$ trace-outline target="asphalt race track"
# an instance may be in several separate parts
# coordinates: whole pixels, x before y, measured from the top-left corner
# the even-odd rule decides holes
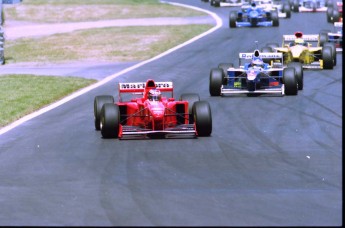
[[[254,51],[256,39],[261,47],[268,42],[281,42],[282,35],[302,31],[306,34],[316,34],[322,29],[332,29],[333,25],[327,22],[325,13],[293,13],[291,19],[280,19],[280,27],[229,29],[228,24],[229,8],[215,8],[199,0],[176,0],[176,2],[191,4],[217,13],[223,20],[223,26],[211,34],[158,60],[147,64],[112,80],[108,83],[0,135],[0,226],[13,225],[138,226],[321,226],[342,226],[342,54],[337,54],[337,66],[332,70],[304,71],[304,89],[296,96],[273,97],[269,96],[249,97],[245,96],[229,97],[211,97],[208,90],[210,69],[222,62],[238,63],[238,52]],[[212,136],[193,139],[170,139],[134,140],[102,139],[100,132],[95,131],[93,121],[93,100],[96,95],[111,94],[117,98],[117,82],[142,82],[150,78],[160,81],[174,81],[176,99],[185,92],[196,92],[211,104],[213,120]]]

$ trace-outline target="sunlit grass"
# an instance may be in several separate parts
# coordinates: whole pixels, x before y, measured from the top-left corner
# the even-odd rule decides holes
[[[48,0],[46,1],[26,0],[21,3],[13,5],[4,5],[6,20],[14,20],[44,23],[74,22],[104,20],[114,19],[137,18],[166,17],[182,17],[206,15],[207,14],[201,12],[182,7],[173,6],[168,4],[159,3],[159,1],[150,0],[140,1],[128,0],[130,1],[122,0],[115,1],[105,0],[98,1],[94,0],[82,1],[82,5],[79,0]]]
[[[96,80],[87,79],[71,77],[36,76],[32,75],[6,75],[0,77],[0,128],[24,116],[72,93],[77,90],[96,82]]]
[[[211,25],[185,25],[181,26],[127,27],[119,27],[83,30],[74,32],[49,36],[42,38],[28,38],[18,39],[14,41],[8,40],[5,44],[5,53],[6,63],[33,62],[44,63],[74,61],[113,61],[117,62],[130,61],[139,61],[148,59],[192,38],[206,31],[212,27]]]

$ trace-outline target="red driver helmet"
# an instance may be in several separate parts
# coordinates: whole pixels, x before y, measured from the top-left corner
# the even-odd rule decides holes
[[[160,90],[156,89],[151,89],[148,94],[148,99],[151,101],[160,101],[161,99],[161,94]]]

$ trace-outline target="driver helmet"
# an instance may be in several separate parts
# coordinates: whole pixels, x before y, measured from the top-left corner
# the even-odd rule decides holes
[[[257,67],[262,67],[264,63],[262,59],[259,57],[253,57],[252,62],[251,61],[252,66]]]
[[[256,3],[254,1],[251,5],[252,9],[255,9],[256,7]]]
[[[151,89],[148,94],[148,99],[151,101],[160,101],[161,99],[161,94],[160,90],[156,89]]]

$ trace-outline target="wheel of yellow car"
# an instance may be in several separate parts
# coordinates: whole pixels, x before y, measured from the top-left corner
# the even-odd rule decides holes
[[[96,96],[94,100],[94,120],[95,128],[96,130],[100,130],[100,116],[101,110],[104,104],[109,103],[114,103],[114,99],[113,96],[107,95],[99,95],[101,96]]]
[[[304,82],[303,76],[304,78],[303,71],[303,67],[301,63],[297,62],[291,62],[286,66],[289,67],[294,68],[298,86],[298,90],[303,90],[303,83],[304,85],[303,80]]]
[[[276,43],[272,42],[274,43],[267,43],[266,46],[271,48],[273,52],[276,52],[275,48],[278,48],[280,46],[278,45],[280,44]]]
[[[272,52],[272,48],[267,46],[263,46],[265,47],[261,48],[261,52],[264,52],[262,53],[267,52]]]
[[[104,104],[101,110],[101,124],[100,122],[101,132],[103,138],[118,138],[120,119],[120,111],[118,105],[109,103],[105,103],[107,104]]]
[[[211,96],[220,96],[221,91],[221,87],[224,80],[224,74],[222,69],[218,68],[214,68],[210,70],[209,87],[209,91]]]
[[[336,66],[337,62],[336,55],[336,48],[334,43],[333,43],[328,42],[324,43],[323,47],[327,47],[327,46],[331,48],[332,52],[332,57],[334,66]]]
[[[212,118],[211,109],[209,103],[205,101],[199,101],[194,103],[193,108],[193,112],[196,128],[196,130],[198,134],[198,136],[210,136],[212,132]]]
[[[193,106],[195,102],[200,101],[200,98],[198,94],[194,93],[184,93],[183,95],[182,93],[179,100],[182,101],[187,101],[188,103],[189,120],[189,123],[192,124],[194,123],[194,117],[192,113],[193,111]]]
[[[297,79],[295,73],[295,69],[291,67],[286,67],[288,68],[284,68],[283,73],[283,81],[285,88],[285,94],[288,95],[297,95],[298,91],[298,84]]]
[[[323,69],[333,69],[334,63],[332,51],[331,47],[327,46],[322,48],[322,55],[323,65]]]

